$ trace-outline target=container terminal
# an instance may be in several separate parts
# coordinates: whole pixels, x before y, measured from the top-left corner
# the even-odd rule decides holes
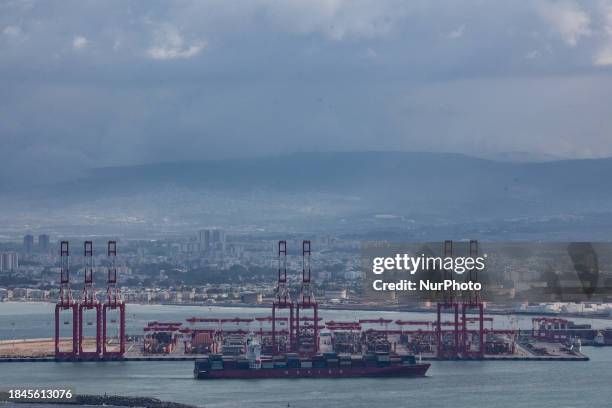
[[[592,330],[589,325],[577,325],[568,320],[551,317],[534,317],[532,330],[504,329],[494,328],[493,317],[484,315],[485,306],[476,292],[460,296],[448,291],[436,306],[437,311],[435,320],[406,320],[377,317],[354,320],[326,320],[320,315],[312,284],[310,265],[311,248],[310,241],[302,241],[302,276],[299,294],[293,300],[287,284],[287,241],[278,241],[278,268],[277,285],[270,315],[247,317],[192,316],[182,321],[149,321],[140,333],[127,335],[125,326],[126,306],[117,287],[116,241],[108,241],[108,266],[106,296],[103,302],[96,301],[90,260],[92,251],[91,240],[84,243],[85,283],[81,300],[75,299],[70,288],[69,244],[65,240],[61,245],[60,296],[55,309],[55,335],[53,339],[37,339],[0,342],[0,361],[89,361],[112,360],[197,360],[196,370],[211,372],[222,367],[225,374],[241,376],[244,372],[231,374],[231,370],[254,368],[272,376],[280,373],[268,370],[274,368],[325,368],[329,377],[330,371],[347,375],[367,375],[367,368],[398,367],[411,367],[417,371],[399,369],[406,375],[423,375],[428,366],[417,360],[549,360],[579,361],[588,359],[581,351],[582,345],[612,345],[612,330]],[[444,241],[444,256],[452,256],[452,241]],[[473,257],[478,255],[478,241],[470,241],[470,252]],[[84,327],[96,334],[86,336]],[[477,280],[477,276],[468,276],[472,280]]]

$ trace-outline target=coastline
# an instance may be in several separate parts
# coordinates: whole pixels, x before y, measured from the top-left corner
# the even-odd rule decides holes
[[[7,403],[21,406],[25,404],[30,405],[38,405],[42,404],[55,405],[90,406],[125,407],[129,407],[134,408],[138,407],[155,408],[199,408],[194,405],[188,405],[180,403],[162,401],[156,398],[148,397],[139,397],[112,395],[93,395],[89,394],[75,395],[72,399],[68,400],[55,401],[51,400],[20,400],[10,399],[8,392],[0,392],[0,406]]]

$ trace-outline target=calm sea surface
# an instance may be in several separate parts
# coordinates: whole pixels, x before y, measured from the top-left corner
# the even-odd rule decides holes
[[[560,408],[609,407],[612,403],[612,348],[596,348],[585,347],[584,351],[592,360],[587,362],[433,362],[427,378],[407,379],[335,379],[237,380],[195,381],[192,377],[193,362],[118,362],[96,363],[0,363],[0,388],[51,388],[70,387],[81,393],[102,393],[156,397],[161,399],[212,407],[287,407],[288,402],[291,407],[471,407],[549,407]],[[51,313],[53,305],[32,303],[1,303],[0,308],[0,339],[50,337],[52,332]],[[135,332],[149,320],[182,320],[188,316],[221,315],[228,316],[267,315],[267,309],[152,306],[128,305],[128,331]],[[427,318],[426,314],[367,312],[322,311],[326,319],[348,319],[366,316],[390,316],[394,318]],[[530,318],[513,319],[495,316],[496,326],[517,325],[522,328],[530,328]],[[612,321],[572,319],[578,322],[588,322],[597,327],[611,326]]]

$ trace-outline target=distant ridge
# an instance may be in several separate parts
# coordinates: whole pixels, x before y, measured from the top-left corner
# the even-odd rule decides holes
[[[408,209],[413,206],[469,212],[465,206],[472,205],[480,211],[487,206],[512,213],[537,209],[567,211],[593,209],[605,203],[612,204],[612,159],[566,160],[530,163],[502,162],[449,153],[362,152],[330,153],[298,153],[264,158],[168,163],[94,169],[83,182],[112,189],[113,185],[127,187],[133,191],[151,188],[155,185],[170,185],[193,189],[213,189],[222,191],[264,189],[281,192],[303,192],[314,191],[333,194],[347,194],[359,196],[377,203],[386,202],[391,207]]]
[[[483,158],[495,161],[509,162],[520,163],[541,162],[545,162],[565,160],[569,160],[568,158],[564,157],[541,153],[536,153],[517,151],[511,152],[504,152],[487,155],[478,156]]]
[[[498,161],[448,153],[388,152],[332,152],[328,153],[299,153],[260,158],[164,163],[93,169],[78,180],[20,193],[20,200],[12,200],[17,211],[26,206],[33,211],[77,209],[83,214],[127,214],[135,222],[156,225],[161,221],[184,226],[206,223],[217,225],[234,223],[257,224],[276,223],[281,230],[296,222],[299,226],[333,222],[347,222],[355,217],[394,224],[384,219],[375,218],[375,214],[392,214],[408,220],[438,223],[523,219],[533,217],[556,217],[576,219],[585,214],[612,214],[612,159],[563,160],[540,162],[516,162]]]

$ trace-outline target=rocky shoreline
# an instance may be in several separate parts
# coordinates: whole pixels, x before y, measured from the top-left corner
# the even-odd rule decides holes
[[[40,404],[51,405],[74,406],[95,406],[145,408],[199,408],[195,406],[172,402],[162,401],[156,398],[123,396],[113,395],[91,395],[85,394],[73,396],[72,400],[66,401],[34,400],[19,400],[9,399],[9,395],[5,392],[0,392],[0,402],[7,402],[13,404]]]

